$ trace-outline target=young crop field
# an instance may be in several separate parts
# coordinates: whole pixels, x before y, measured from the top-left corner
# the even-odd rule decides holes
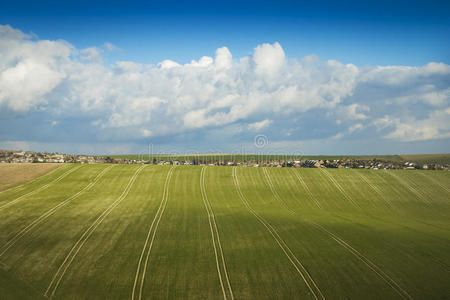
[[[73,165],[63,166],[26,184],[0,192],[0,299],[158,299],[163,298],[216,299],[448,299],[450,292],[450,173],[445,171],[270,168],[198,166],[118,165]]]

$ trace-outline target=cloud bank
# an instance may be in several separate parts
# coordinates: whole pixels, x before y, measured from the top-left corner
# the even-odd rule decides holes
[[[359,67],[333,60],[323,61],[313,55],[297,60],[287,58],[281,45],[277,42],[257,45],[251,55],[235,59],[227,47],[218,48],[213,58],[208,56],[183,64],[168,59],[154,65],[150,65],[127,61],[120,61],[107,65],[103,56],[106,51],[114,51],[115,45],[108,44],[80,50],[63,40],[50,41],[37,39],[7,25],[0,28],[0,141],[30,141],[44,143],[145,143],[153,139],[162,143],[203,141],[206,145],[214,140],[218,146],[249,141],[256,132],[265,132],[273,142],[284,143],[306,140],[349,140],[368,139],[405,142],[450,139],[450,65],[432,62],[422,66],[377,66]]]

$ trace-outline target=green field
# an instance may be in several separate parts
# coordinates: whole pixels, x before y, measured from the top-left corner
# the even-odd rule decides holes
[[[66,165],[27,184],[0,193],[0,299],[154,299],[165,298],[214,299],[408,299],[448,299],[450,294],[450,173],[446,171],[429,171],[271,168],[195,166],[117,165]]]

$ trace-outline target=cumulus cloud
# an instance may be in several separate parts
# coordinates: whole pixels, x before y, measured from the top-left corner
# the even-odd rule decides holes
[[[257,45],[251,55],[236,60],[227,47],[218,48],[213,57],[206,55],[183,65],[168,58],[152,66],[129,61],[119,61],[107,67],[104,63],[102,49],[113,50],[113,45],[105,44],[99,48],[77,49],[64,40],[50,41],[37,39],[7,25],[0,27],[0,113],[21,115],[22,125],[27,120],[58,120],[57,127],[47,121],[28,129],[30,136],[39,136],[36,132],[62,128],[71,120],[70,128],[89,133],[87,138],[96,141],[108,140],[137,142],[150,138],[179,136],[185,133],[211,132],[211,137],[221,131],[231,139],[246,137],[247,132],[255,132],[263,129],[272,135],[271,140],[286,138],[291,140],[345,138],[366,133],[378,138],[407,141],[449,138],[450,133],[450,66],[443,63],[429,63],[423,66],[379,66],[362,68],[332,60],[323,61],[313,54],[300,60],[287,59],[282,46],[278,42]],[[12,136],[0,130],[0,139],[11,140]],[[54,131],[56,139],[64,139],[62,132]],[[9,120],[9,125],[17,121]],[[18,140],[26,138],[19,135]]]
[[[230,68],[232,63],[232,55],[230,51],[229,51],[227,47],[221,47],[216,50],[215,65],[216,63],[217,68],[222,69]]]
[[[432,111],[425,119],[417,119],[413,117],[410,117],[403,120],[399,118],[393,118],[386,116],[375,120],[374,123],[379,130],[389,128],[395,129],[384,136],[384,138],[390,139],[394,139],[402,141],[419,141],[437,139],[450,138],[450,108],[444,109],[446,110]]]
[[[0,103],[8,107],[13,110],[21,111],[25,111],[40,104],[44,104],[48,103],[47,94],[54,90],[66,75],[64,68],[65,62],[70,61],[69,55],[73,52],[73,48],[67,43],[62,41],[31,41],[30,36],[8,26],[0,26]]]
[[[339,117],[339,121],[341,124],[343,120],[350,122],[359,120],[363,120],[368,119],[368,117],[366,113],[370,111],[370,107],[366,105],[362,105],[357,103],[351,103],[353,104],[339,106],[335,111],[336,115]]]
[[[263,120],[258,122],[251,123],[248,125],[248,129],[251,130],[255,131],[259,131],[265,128],[266,128],[271,125],[273,121],[268,119]]]
[[[257,46],[254,51],[253,57],[252,57],[255,64],[255,70],[257,74],[263,75],[271,77],[275,76],[283,66],[285,63],[285,54],[280,44],[276,42],[277,43],[272,44],[268,44],[268,43]]]
[[[103,62],[102,51],[99,49],[95,47],[89,47],[91,48],[87,48],[80,51],[81,55],[81,59],[92,63],[101,63]]]
[[[162,69],[169,69],[174,67],[178,67],[181,65],[176,62],[169,60],[165,60],[163,61],[159,63],[158,62],[158,67]]]

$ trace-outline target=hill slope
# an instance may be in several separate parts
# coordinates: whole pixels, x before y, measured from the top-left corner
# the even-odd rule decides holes
[[[450,270],[450,173],[442,171],[408,171],[225,167],[128,165],[68,165],[39,181],[0,194],[0,263],[7,272],[0,273],[0,290],[11,299],[24,299],[33,293],[65,299],[183,298],[194,299],[238,299],[347,298],[351,299],[444,298],[449,294]],[[9,274],[21,274],[20,280]]]
[[[2,179],[0,182],[0,191],[2,191],[28,182],[34,179],[44,175],[62,166],[59,164],[40,164],[24,163],[14,164],[4,163],[0,165],[0,174],[2,174]]]

